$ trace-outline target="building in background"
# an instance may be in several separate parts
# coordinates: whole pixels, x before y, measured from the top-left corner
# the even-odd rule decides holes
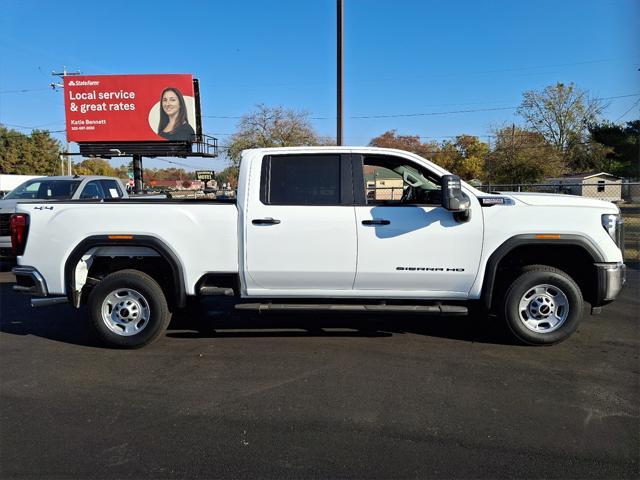
[[[594,198],[614,202],[618,202],[622,201],[622,179],[618,177],[605,172],[593,173],[573,174],[557,178],[551,178],[547,181],[549,184],[557,186],[556,191],[562,193]]]

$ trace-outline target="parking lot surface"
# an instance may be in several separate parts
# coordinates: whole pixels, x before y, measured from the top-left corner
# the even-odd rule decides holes
[[[428,318],[417,316],[312,315],[304,314],[219,315],[209,303],[207,311],[175,318],[167,334],[153,345],[137,351],[109,350],[97,345],[84,321],[86,313],[64,305],[31,310],[28,298],[12,293],[9,274],[0,272],[0,478],[444,478],[451,477],[484,478],[542,477],[553,478],[639,478],[640,433],[640,272],[632,267],[623,295],[599,316],[587,316],[571,339],[554,347],[537,348],[512,345],[492,318]]]

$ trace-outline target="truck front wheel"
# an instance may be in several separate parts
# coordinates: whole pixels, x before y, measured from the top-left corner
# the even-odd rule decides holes
[[[563,271],[549,266],[539,265],[533,265],[524,268],[521,273],[514,281],[505,296],[504,311],[505,320],[511,332],[519,340],[530,345],[548,345],[558,343],[566,339],[576,330],[583,313],[583,297],[579,287],[573,279]]]
[[[166,329],[171,318],[165,296],[159,284],[150,276],[140,271],[128,269],[115,272],[104,278],[92,291],[89,297],[88,304],[92,325],[102,342],[111,347],[126,348],[139,348],[156,340]]]

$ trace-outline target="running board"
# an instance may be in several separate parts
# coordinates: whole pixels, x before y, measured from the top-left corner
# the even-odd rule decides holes
[[[346,311],[369,312],[377,312],[388,313],[392,312],[403,313],[419,313],[436,315],[461,316],[468,314],[468,308],[464,306],[452,305],[383,305],[329,304],[300,304],[288,303],[284,304],[266,303],[243,303],[235,305],[235,309],[240,310],[248,310],[261,312],[266,311]]]

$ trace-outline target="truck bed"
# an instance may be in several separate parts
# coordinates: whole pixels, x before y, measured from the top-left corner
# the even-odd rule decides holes
[[[37,264],[45,277],[51,294],[65,294],[64,266],[59,259],[66,259],[77,245],[86,238],[95,235],[147,235],[156,237],[172,250],[182,266],[187,294],[193,294],[196,281],[207,272],[238,272],[238,211],[234,200],[158,199],[116,199],[104,201],[72,201],[19,204],[16,212],[29,214],[30,220],[27,246],[22,259],[23,264]]]

